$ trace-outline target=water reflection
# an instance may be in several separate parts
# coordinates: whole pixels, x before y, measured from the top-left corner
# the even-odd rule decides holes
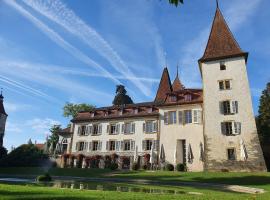
[[[89,190],[108,191],[128,192],[139,192],[143,193],[160,194],[186,194],[187,192],[176,190],[171,190],[173,189],[167,190],[161,189],[145,188],[141,187],[131,186],[122,185],[114,183],[107,184],[103,184],[91,182],[78,182],[58,181],[53,181],[55,182],[45,183],[40,183],[38,184],[43,185],[58,188],[68,188],[72,189]]]
[[[139,192],[143,193],[160,194],[191,194],[191,192],[187,192],[183,191],[170,189],[170,190],[159,189],[155,188],[139,187],[130,185],[115,183],[102,184],[98,182],[89,182],[71,181],[57,180],[52,182],[42,183],[38,183],[33,180],[27,179],[22,179],[4,178],[0,178],[0,182],[6,182],[14,184],[28,184],[30,183],[35,185],[51,187],[58,188],[65,188],[72,189],[89,190],[108,191],[129,192]]]

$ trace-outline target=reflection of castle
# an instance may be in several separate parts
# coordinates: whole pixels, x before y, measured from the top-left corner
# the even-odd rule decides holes
[[[156,97],[153,102],[98,108],[90,112],[81,112],[72,121],[71,128],[65,129],[60,133],[63,150],[72,155],[92,156],[97,155],[103,156],[110,155],[115,153],[123,157],[129,157],[131,161],[135,157],[142,158],[153,150],[156,156],[154,162],[158,163],[162,160],[171,164],[186,163],[189,170],[194,171],[210,170],[215,171],[225,170],[236,171],[265,171],[265,164],[257,134],[254,117],[246,68],[248,53],[243,52],[231,32],[219,8],[217,7],[211,31],[203,57],[198,61],[203,83],[203,89],[189,89],[184,87],[177,74],[175,81],[171,84],[169,73],[166,67],[162,75]]]
[[[8,116],[5,111],[3,103],[3,100],[4,98],[2,94],[2,90],[0,96],[0,147],[3,147],[3,140],[5,132],[5,128],[7,116]]]

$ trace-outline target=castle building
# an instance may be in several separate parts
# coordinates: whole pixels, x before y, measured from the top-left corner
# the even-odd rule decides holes
[[[6,112],[5,111],[4,105],[3,104],[3,100],[4,98],[2,94],[2,90],[0,96],[0,148],[3,147],[3,140],[5,132],[5,128],[7,116],[8,116]]]
[[[174,165],[181,163],[186,165],[189,171],[266,171],[265,163],[257,134],[247,74],[247,67],[248,53],[242,50],[232,34],[218,6],[216,11],[207,45],[204,54],[198,61],[203,85],[203,89],[186,88],[180,81],[178,73],[172,85],[167,67],[164,69],[154,101],[120,106],[113,106],[97,108],[88,112],[80,112],[71,122],[71,127],[63,130],[60,134],[60,141],[63,152],[74,155],[93,156],[97,155],[104,156],[114,154],[128,158],[130,162],[142,162],[145,155],[154,152],[152,162],[158,166],[162,163],[170,163]]]

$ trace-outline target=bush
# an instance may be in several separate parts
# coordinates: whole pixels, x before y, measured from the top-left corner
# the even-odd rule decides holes
[[[144,166],[143,164],[143,169],[145,170],[150,169],[147,167],[149,166],[145,164]]]
[[[177,164],[176,169],[178,171],[186,172],[187,170],[187,168],[186,164],[179,163],[181,164]]]
[[[111,163],[110,168],[111,170],[115,170],[118,169],[118,164],[116,163]]]
[[[4,147],[0,147],[0,159],[1,159],[7,156],[7,152],[8,152],[6,148]]]
[[[47,173],[48,174],[38,176],[36,179],[37,182],[47,182],[52,181],[52,180],[51,176]]]
[[[167,164],[166,166],[166,170],[169,171],[173,171],[174,170],[174,166],[171,164]]]
[[[48,160],[48,156],[43,153],[43,151],[38,149],[35,145],[31,144],[23,145],[22,145],[10,152],[7,156],[2,159],[1,158],[0,165],[2,167],[36,167],[43,166],[44,163],[48,164],[49,158]]]
[[[136,171],[140,168],[139,167],[137,163],[133,163],[132,166],[132,170]]]

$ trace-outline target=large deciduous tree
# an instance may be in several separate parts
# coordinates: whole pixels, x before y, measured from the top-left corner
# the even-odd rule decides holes
[[[173,5],[178,6],[179,3],[183,4],[184,2],[184,0],[168,0],[170,4],[175,4]]]
[[[79,112],[88,111],[89,111],[95,108],[95,106],[88,104],[83,103],[81,104],[75,104],[67,102],[63,108],[63,116],[66,117],[72,117],[72,118],[76,117]]]
[[[113,101],[113,105],[119,105],[132,104],[133,102],[131,98],[126,94],[127,92],[124,86],[122,85],[117,85],[116,90],[116,95]]]

